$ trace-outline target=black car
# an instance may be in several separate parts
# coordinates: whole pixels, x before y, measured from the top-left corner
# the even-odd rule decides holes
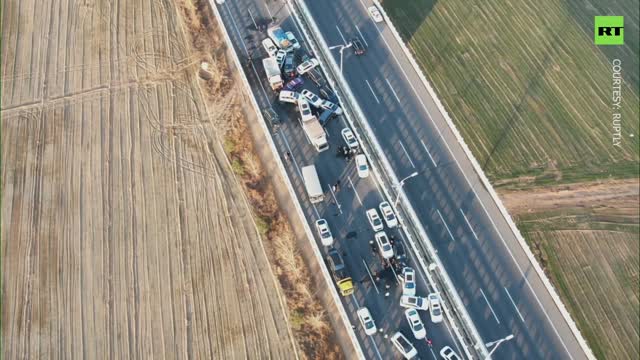
[[[270,124],[274,131],[277,131],[281,123],[277,114],[273,109],[269,108],[270,109],[263,109],[262,112],[264,119]]]
[[[398,239],[396,239],[393,244],[395,255],[399,262],[405,262],[406,260],[406,254],[405,247],[402,241]]]
[[[329,86],[325,84],[325,86],[320,87],[319,90],[321,97],[335,104],[339,104],[338,99],[334,92],[333,91]]]
[[[328,252],[327,260],[329,264],[329,268],[331,272],[335,274],[336,277],[342,278],[346,276],[344,276],[345,268],[345,264],[343,259],[339,252],[335,248],[331,248]]]
[[[352,47],[356,55],[363,55],[365,52],[365,48],[361,41],[357,38],[353,38],[351,42],[352,43]]]
[[[288,53],[285,58],[283,70],[286,76],[291,78],[295,76],[296,74],[294,56],[294,54],[290,53]]]

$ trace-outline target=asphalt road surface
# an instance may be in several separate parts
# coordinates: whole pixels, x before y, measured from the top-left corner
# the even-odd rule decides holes
[[[417,170],[420,175],[405,182],[404,190],[484,341],[489,342],[514,334],[515,339],[500,344],[493,357],[503,359],[581,359],[586,357],[552,299],[489,194],[483,186],[436,106],[386,25],[372,22],[366,9],[371,3],[358,0],[306,1],[328,45],[340,45],[358,36],[368,48],[362,57],[345,50],[343,73],[398,178],[403,178]],[[289,166],[289,174],[304,201],[303,205],[311,221],[320,216],[327,218],[356,280],[367,277],[364,262],[376,264],[367,243],[373,234],[366,221],[365,210],[381,202],[380,194],[372,180],[358,180],[354,166],[335,156],[336,145],[342,144],[339,132],[345,124],[341,118],[327,126],[332,149],[318,155],[307,142],[300,127],[296,127],[292,107],[278,105],[257,63],[257,69],[247,71],[260,106],[273,105],[283,118],[289,107],[292,116],[276,139],[280,151],[290,148],[297,164]],[[302,40],[285,4],[280,1],[232,0],[219,8],[239,54],[246,54],[256,48],[256,55],[265,56],[258,43],[267,35],[253,31],[253,20],[275,16],[284,29],[292,31]],[[395,286],[389,299],[379,294],[369,281],[359,285],[355,297],[343,301],[355,325],[355,310],[358,305],[369,306],[377,322],[390,335],[399,328],[412,340],[401,310],[396,304],[401,290]],[[307,202],[298,168],[311,163],[316,164],[325,190],[340,177],[342,188],[336,195],[341,211],[326,201],[315,209]],[[387,359],[393,350],[382,334],[368,339],[358,331],[366,356],[374,358],[379,354]],[[430,324],[428,314],[422,316],[436,351],[445,345],[454,345],[447,326]],[[414,340],[423,359],[436,356],[426,345]],[[418,294],[425,295],[429,292],[421,273]],[[356,231],[358,238],[346,239],[346,233]],[[339,51],[334,50],[335,60],[339,62]],[[353,189],[347,187],[349,180],[354,183]]]
[[[401,331],[414,345],[423,359],[436,359],[436,351],[447,344],[461,352],[460,345],[454,341],[449,323],[432,324],[428,312],[420,312],[428,334],[427,338],[432,340],[433,347],[428,346],[426,340],[415,340],[404,315],[404,309],[398,305],[402,290],[392,270],[384,270],[382,261],[377,252],[372,251],[369,242],[374,239],[374,233],[365,216],[366,209],[377,207],[383,200],[382,194],[372,176],[361,180],[358,175],[353,161],[337,155],[337,149],[345,145],[339,132],[348,125],[341,116],[330,121],[325,128],[329,137],[330,149],[319,154],[308,142],[301,127],[297,121],[297,107],[291,104],[281,104],[267,82],[260,61],[255,60],[255,67],[246,65],[244,69],[260,108],[274,108],[283,123],[273,137],[299,198],[312,230],[316,219],[324,218],[328,221],[333,235],[337,240],[335,247],[340,251],[347,265],[349,275],[353,278],[356,289],[355,293],[342,299],[367,358],[376,359],[401,358],[388,339],[397,331]],[[254,20],[259,24],[264,17],[269,17],[266,4],[258,2],[227,2],[218,8],[226,27],[242,60],[250,54],[257,59],[267,56],[259,43],[267,36],[264,32],[255,31]],[[313,205],[308,200],[302,179],[301,168],[312,163],[316,166],[325,194],[325,202]],[[408,245],[398,230],[385,228],[386,233],[405,245],[408,255],[407,264],[417,270],[417,296],[427,296],[431,291],[424,275],[415,262]],[[357,309],[363,306],[369,308],[378,328],[383,330],[371,337],[365,335],[356,316]],[[303,40],[287,9],[272,6],[270,11],[282,18],[279,24],[287,31],[293,31],[299,40]],[[318,93],[317,86],[305,76],[304,87]],[[332,187],[339,179],[340,185],[335,193]],[[285,159],[288,151],[291,155],[290,160]],[[374,280],[377,273],[380,281]],[[318,237],[317,244],[322,248]]]

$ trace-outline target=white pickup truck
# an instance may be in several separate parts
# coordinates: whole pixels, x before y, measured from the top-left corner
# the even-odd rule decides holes
[[[271,57],[263,58],[263,65],[270,85],[272,89],[276,91],[279,90],[283,87],[283,82],[280,69],[275,58]]]
[[[300,116],[298,119],[301,124],[306,135],[309,141],[316,149],[319,152],[326,151],[329,147],[326,134],[320,122],[312,112],[308,102],[304,97],[297,100]]]

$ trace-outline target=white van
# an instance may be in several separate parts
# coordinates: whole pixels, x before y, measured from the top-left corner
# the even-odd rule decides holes
[[[294,91],[282,90],[279,95],[279,101],[285,103],[297,104],[300,94]]]
[[[314,165],[310,165],[302,168],[302,173],[305,186],[311,203],[318,203],[324,201],[324,195],[318,175],[316,169]]]
[[[262,41],[262,44],[269,57],[273,57],[277,54],[278,49],[274,43],[270,38],[267,38]]]

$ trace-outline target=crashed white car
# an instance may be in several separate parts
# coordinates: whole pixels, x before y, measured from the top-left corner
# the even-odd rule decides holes
[[[343,128],[341,132],[343,138],[345,142],[350,149],[354,149],[358,148],[359,144],[358,141],[350,128]]]
[[[296,69],[298,74],[302,75],[308,72],[312,69],[319,65],[319,61],[314,58],[308,59],[310,60],[305,61],[299,65],[298,65]]]
[[[397,226],[398,225],[398,221],[393,210],[388,202],[384,202],[380,203],[379,208],[379,209],[386,224],[389,228],[393,228]]]
[[[369,168],[366,157],[364,154],[358,154],[355,159],[356,161],[357,172],[359,177],[362,178],[367,178],[369,175]]]
[[[427,334],[423,323],[417,310],[415,309],[406,309],[405,314],[406,318],[410,326],[415,338],[419,340],[425,338]]]
[[[318,219],[315,224],[319,237],[320,235],[322,245],[326,246],[330,246],[333,245],[334,239],[329,228],[327,221],[324,219]]]
[[[416,292],[415,270],[409,267],[404,267],[402,270],[402,276],[401,276],[403,288],[403,295],[408,296],[415,296]]]
[[[400,306],[407,308],[412,308],[420,310],[428,310],[429,304],[427,299],[423,297],[411,296],[402,296],[400,300]]]
[[[384,259],[391,259],[394,255],[394,251],[388,237],[384,231],[380,231],[382,232],[377,232],[374,236],[381,254]]]
[[[310,90],[304,89],[301,93],[302,96],[305,97],[308,102],[315,107],[318,108],[322,102],[322,99],[312,92]]]
[[[384,229],[384,225],[376,209],[372,208],[367,210],[366,213],[367,218],[373,230],[376,232],[380,231]]]
[[[439,323],[443,321],[443,316],[440,297],[438,293],[432,293],[428,295],[429,304],[429,308],[431,319],[433,323]]]
[[[267,38],[262,41],[262,44],[266,52],[268,53],[269,57],[273,57],[277,54],[278,49],[274,43],[270,38]]]
[[[324,99],[320,106],[322,108],[326,110],[331,110],[337,115],[341,115],[344,113],[343,112],[342,108],[332,102]]]
[[[365,334],[370,336],[377,333],[377,328],[375,323],[367,307],[365,307],[358,309],[357,314],[362,326],[365,331]]]

